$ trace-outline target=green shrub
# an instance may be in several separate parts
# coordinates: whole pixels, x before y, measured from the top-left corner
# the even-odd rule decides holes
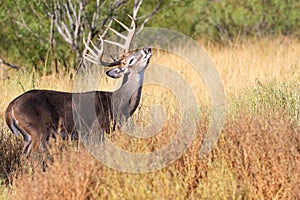
[[[152,25],[171,28],[185,33],[192,36],[208,39],[217,42],[225,42],[228,40],[232,40],[238,37],[254,36],[259,37],[269,35],[295,35],[299,37],[300,33],[299,27],[300,25],[300,1],[262,0],[250,0],[246,1],[232,0],[210,0],[212,1],[204,0],[185,0],[183,1],[175,1],[176,3],[172,7],[156,16],[156,20],[153,20]]]
[[[291,119],[300,122],[300,106],[299,85],[296,83],[281,82],[273,80],[263,82],[256,80],[255,88],[251,88],[244,92],[241,96],[233,98],[229,102],[230,106],[230,113],[233,115],[241,110],[246,110],[253,115],[265,113],[283,113]]]

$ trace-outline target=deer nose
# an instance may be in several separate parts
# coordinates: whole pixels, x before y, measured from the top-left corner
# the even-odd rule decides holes
[[[152,52],[151,48],[149,47],[147,47],[143,49],[146,54],[148,54]]]

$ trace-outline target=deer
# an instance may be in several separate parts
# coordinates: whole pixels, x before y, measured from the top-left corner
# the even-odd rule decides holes
[[[77,96],[84,100],[92,97],[96,100],[93,105],[96,113],[89,118],[85,123],[89,126],[96,122],[100,124],[101,129],[108,134],[114,131],[117,125],[121,123],[121,119],[128,119],[136,110],[140,102],[144,77],[144,72],[150,61],[152,54],[151,48],[149,47],[134,51],[130,51],[130,45],[136,33],[136,21],[129,15],[131,19],[131,28],[116,19],[113,19],[128,32],[127,36],[110,27],[107,28],[125,40],[125,44],[109,40],[105,40],[99,35],[100,47],[96,47],[90,39],[83,42],[88,51],[83,56],[86,62],[108,68],[113,67],[105,72],[107,76],[116,79],[123,77],[122,83],[119,89],[111,92],[107,91],[90,91],[77,93],[47,90],[30,90],[20,95],[10,102],[6,110],[5,115],[6,123],[13,134],[19,137],[19,132],[23,136],[24,144],[22,154],[28,155],[29,152],[38,150],[48,144],[50,138],[55,138],[59,131],[72,139],[78,139],[78,127],[76,127],[72,112],[72,107],[74,103],[72,97]],[[120,59],[109,62],[103,60],[104,42],[114,45],[124,50],[124,52]]]

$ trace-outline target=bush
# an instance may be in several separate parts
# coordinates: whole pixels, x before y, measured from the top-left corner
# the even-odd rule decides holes
[[[300,32],[299,28],[300,24],[299,17],[300,19],[300,1],[287,1],[275,0],[271,1],[265,0],[251,0],[247,1],[231,0],[223,0],[219,1],[215,0],[210,1],[204,0],[199,0],[195,1],[191,0],[186,0],[184,1],[178,1],[170,8],[161,13],[153,20],[152,25],[157,26],[161,26],[171,28],[185,33],[191,36],[205,38],[217,42],[225,42],[239,37],[254,36],[259,37],[269,35],[293,35],[300,36]]]

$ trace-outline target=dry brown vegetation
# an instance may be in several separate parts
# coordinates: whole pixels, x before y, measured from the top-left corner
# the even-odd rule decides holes
[[[215,63],[222,77],[227,95],[227,107],[226,120],[221,136],[215,149],[206,158],[200,158],[198,154],[205,133],[209,125],[209,102],[208,93],[201,78],[192,73],[187,73],[185,63],[169,55],[160,53],[154,54],[152,62],[164,63],[177,69],[189,81],[193,88],[201,87],[196,94],[199,103],[207,108],[201,108],[201,117],[197,136],[190,148],[176,161],[165,168],[153,172],[138,174],[120,172],[106,166],[95,159],[79,144],[64,142],[55,143],[49,151],[53,154],[54,163],[49,162],[47,170],[43,172],[41,167],[35,167],[33,172],[32,164],[27,160],[20,159],[21,139],[16,139],[8,130],[3,121],[0,125],[0,150],[1,162],[0,175],[3,183],[0,189],[3,198],[18,199],[299,199],[300,183],[300,73],[300,43],[297,39],[283,38],[253,40],[246,42],[237,42],[225,47],[206,45],[207,50]],[[142,140],[125,136],[120,132],[116,132],[110,139],[117,143],[120,147],[133,152],[145,152],[160,148],[169,142],[176,130],[176,124],[178,120],[176,99],[166,91],[155,86],[147,86],[144,91],[142,106],[134,117],[138,122],[147,123],[150,119],[148,111],[152,104],[168,101],[166,110],[168,117],[165,125],[160,134],[155,137],[146,140]],[[22,86],[26,90],[33,88],[47,88],[71,91],[73,85],[66,76],[35,77],[31,74],[26,77],[19,75],[12,76],[10,80],[2,80],[1,89],[2,100],[0,106],[2,117],[6,106],[10,100],[22,92]]]

